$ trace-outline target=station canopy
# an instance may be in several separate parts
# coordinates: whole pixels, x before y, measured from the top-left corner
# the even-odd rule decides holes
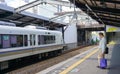
[[[90,16],[94,19],[98,21],[99,23],[103,24],[116,26],[120,27],[120,0],[70,0],[73,4],[74,2],[76,6],[88,14],[90,15],[88,16]]]
[[[17,27],[18,26],[23,27],[24,26],[33,24],[36,25],[36,24],[42,26],[48,26],[61,27],[66,25],[62,22],[58,21],[50,21],[49,18],[39,15],[31,13],[24,11],[23,11],[20,13],[16,13],[14,10],[14,8],[3,4],[0,4],[0,21],[3,21],[15,23]]]
[[[15,1],[10,0],[6,0],[7,5],[4,5],[0,4],[0,20],[11,22],[15,23],[17,26],[24,26],[28,25],[32,23],[33,24],[37,24],[41,26],[41,25],[44,26],[51,26],[62,27],[67,25],[76,24],[77,22],[77,26],[79,26],[81,28],[99,27],[103,27],[103,25],[99,24],[96,20],[92,19],[89,15],[86,14],[78,8],[76,8],[73,3],[70,3],[69,0],[64,0],[66,1],[60,0],[13,0]],[[35,10],[35,13],[30,13],[27,10],[25,10],[23,9],[27,7],[27,6],[31,6],[27,8],[32,8],[32,10]],[[46,1],[46,2],[42,4],[40,2],[42,1]],[[11,3],[12,7],[10,7],[10,3],[9,1],[13,2]],[[15,5],[16,1],[18,3],[16,7]],[[15,11],[15,9],[18,9],[18,12]],[[24,2],[26,1],[31,1],[29,2]],[[36,14],[36,11],[37,11],[38,14]],[[74,6],[75,8],[74,10]],[[22,12],[21,10],[22,8]],[[37,10],[35,9],[39,9]]]

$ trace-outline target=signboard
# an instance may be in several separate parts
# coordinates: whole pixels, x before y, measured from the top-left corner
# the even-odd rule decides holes
[[[120,31],[120,28],[118,27],[112,26],[108,26],[107,24],[106,28],[106,32],[116,32]]]

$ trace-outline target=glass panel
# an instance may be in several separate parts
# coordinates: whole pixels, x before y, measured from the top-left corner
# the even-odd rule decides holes
[[[0,34],[0,48],[2,48],[2,38]]]
[[[50,35],[52,36],[46,36],[48,35],[45,36],[44,34],[44,44],[48,44],[55,43],[55,36]]]
[[[24,45],[27,46],[28,46],[28,39],[27,35],[24,35]]]
[[[36,40],[35,37],[36,39],[35,35],[30,35],[30,44],[31,46],[36,44]]]
[[[33,44],[34,46],[36,42],[35,35],[33,35]]]
[[[18,35],[17,38],[17,45],[18,47],[23,46],[23,35]]]
[[[56,39],[55,36],[53,36],[54,44]]]
[[[11,47],[16,47],[17,45],[17,36],[15,35],[11,35],[10,37]]]
[[[41,44],[44,44],[45,42],[44,40],[44,36],[42,34],[40,40]]]
[[[53,36],[50,36],[50,43],[53,43],[54,39],[53,41]]]
[[[32,47],[32,35],[30,35],[30,44]]]
[[[47,37],[45,36],[44,36],[44,43],[45,45],[47,41]]]
[[[3,35],[3,40],[7,41],[8,39],[9,41],[9,36],[7,35]]]
[[[0,37],[0,46],[2,42],[1,41],[1,34]]]
[[[6,48],[10,47],[10,39],[9,35],[2,35],[2,45],[3,43],[2,47],[4,48]]]
[[[40,38],[41,40],[40,35],[38,35],[38,45],[40,45],[40,40],[41,42]]]

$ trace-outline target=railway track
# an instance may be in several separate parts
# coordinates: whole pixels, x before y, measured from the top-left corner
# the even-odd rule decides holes
[[[68,51],[56,57],[45,60],[41,62],[35,63],[37,64],[33,64],[29,66],[28,66],[15,70],[8,73],[6,74],[34,74],[47,68],[61,62],[72,57],[85,51],[90,49],[91,48],[95,47],[93,46],[86,46],[88,47],[84,46],[83,46],[79,47],[79,48]]]

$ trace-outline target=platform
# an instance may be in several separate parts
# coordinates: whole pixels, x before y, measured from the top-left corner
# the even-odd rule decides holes
[[[108,61],[108,68],[103,70],[104,69],[100,69],[96,67],[98,65],[97,58],[98,52],[96,51],[98,51],[97,47],[95,47],[89,50],[84,52],[81,54],[75,56],[69,59],[58,64],[44,70],[36,74],[119,74],[120,72],[120,56],[119,58],[120,54],[120,45],[110,45],[109,48],[110,50],[108,55],[106,55],[106,57]]]

